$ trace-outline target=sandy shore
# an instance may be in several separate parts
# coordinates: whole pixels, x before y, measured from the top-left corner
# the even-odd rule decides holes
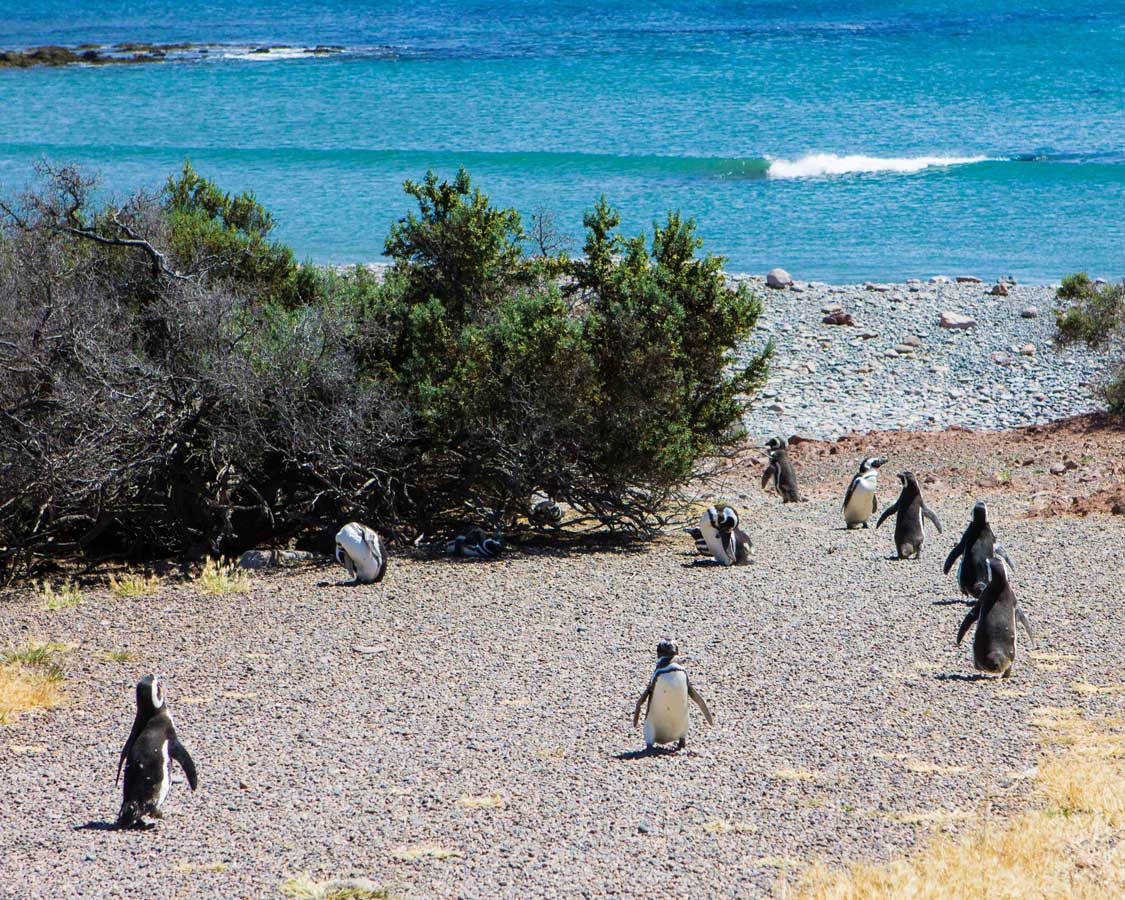
[[[168,584],[152,597],[125,601],[93,589],[76,608],[49,612],[27,591],[5,599],[0,646],[35,638],[74,644],[62,657],[69,701],[57,711],[22,717],[0,731],[0,897],[279,897],[283,878],[306,871],[319,878],[362,874],[401,896],[447,898],[780,896],[810,861],[886,857],[915,844],[926,833],[1015,809],[1027,801],[1028,777],[1040,750],[1031,721],[1039,707],[1077,707],[1093,714],[1121,714],[1123,695],[1083,693],[1075,684],[1120,682],[1125,612],[1120,604],[1122,517],[1027,517],[1039,482],[1060,490],[1094,490],[1082,473],[1120,484],[1122,431],[1017,434],[878,435],[837,445],[801,444],[794,451],[811,502],[787,506],[759,491],[752,454],[713,489],[743,506],[757,552],[754,566],[729,570],[699,564],[686,538],[674,536],[633,552],[512,552],[493,564],[396,557],[382,586],[343,587],[341,569],[329,566],[255,577],[251,594],[204,598],[190,584]],[[1024,645],[1013,681],[974,680],[967,650],[952,642],[965,608],[940,566],[977,497],[989,498],[997,529],[1018,566],[1016,588],[1041,635],[1034,654]],[[164,821],[150,833],[105,831],[120,802],[112,774],[132,717],[132,682],[151,669],[168,673],[178,729],[201,770],[199,794],[176,785]],[[929,537],[921,562],[890,561],[891,531],[841,531],[837,499],[858,457],[870,448],[893,454],[891,466],[936,473],[926,490],[947,531]],[[713,730],[695,718],[689,753],[645,758],[628,716],[651,668],[653,644],[667,633],[680,639],[694,681],[717,717]],[[1036,462],[1005,481],[972,467],[985,453],[1011,467],[1030,447],[1044,462],[1079,448],[1082,467],[1055,479]],[[136,655],[125,663],[106,656],[121,649]]]

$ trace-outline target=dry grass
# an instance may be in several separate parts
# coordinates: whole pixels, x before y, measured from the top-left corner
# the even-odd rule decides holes
[[[103,658],[110,662],[121,663],[126,663],[132,661],[136,655],[128,651],[120,650],[111,650],[103,653]]]
[[[461,796],[457,802],[457,806],[466,809],[488,809],[503,808],[505,804],[503,798],[498,795],[475,796],[466,794]]]
[[[708,833],[713,834],[728,834],[732,833],[739,834],[751,833],[757,831],[756,826],[746,822],[717,819],[709,821],[703,825],[703,830]]]
[[[315,881],[307,876],[299,876],[286,879],[281,886],[282,893],[294,900],[390,900],[391,896],[387,890],[366,879],[337,879],[320,882]]]
[[[200,592],[210,595],[225,595],[246,592],[250,590],[250,579],[248,573],[233,563],[225,563],[211,559],[207,559],[195,583]]]
[[[5,724],[13,720],[19,713],[37,709],[48,709],[60,705],[63,700],[61,685],[63,676],[55,657],[60,652],[66,649],[65,645],[32,642],[23,646],[6,651],[0,659],[0,724]]]
[[[919,774],[954,774],[966,771],[965,766],[951,765],[943,765],[931,762],[906,754],[898,754],[875,752],[874,757],[890,762],[896,762],[902,765],[908,771]]]
[[[186,862],[175,865],[175,871],[182,874],[207,873],[219,873],[228,871],[229,866],[221,862],[199,863],[190,863]]]
[[[441,860],[462,856],[459,851],[430,844],[421,844],[408,847],[401,847],[392,851],[392,855],[401,860],[408,862],[413,862],[425,858]]]
[[[126,573],[119,578],[111,573],[109,577],[109,587],[114,596],[121,598],[131,598],[145,596],[153,593],[160,588],[162,581],[158,576],[139,573]]]
[[[794,895],[802,900],[874,900],[909,897],[913,900],[966,900],[984,897],[1002,897],[1007,899],[1108,900],[1125,896],[1125,734],[1103,722],[1100,727],[1067,709],[1039,709],[1033,723],[1042,730],[1043,743],[1057,748],[1043,758],[1036,777],[1036,806],[1010,818],[987,817],[956,836],[937,836],[912,855],[882,864],[855,863],[845,871],[816,867],[809,870]]]
[[[778,769],[774,774],[775,777],[787,780],[811,782],[822,782],[828,779],[822,774],[807,770],[791,768]]]
[[[35,591],[44,602],[47,610],[53,611],[75,607],[82,601],[81,593],[77,585],[69,581],[62,582],[58,587],[53,587],[49,582],[43,581]]]
[[[1125,693],[1125,684],[1118,683],[1114,684],[1099,685],[1083,681],[1072,682],[1072,687],[1081,693],[1090,694],[1108,694]]]

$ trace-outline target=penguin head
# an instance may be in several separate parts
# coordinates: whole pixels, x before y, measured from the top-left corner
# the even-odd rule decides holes
[[[888,460],[885,458],[869,457],[864,459],[863,459],[860,465],[860,472],[863,473],[876,469],[882,466]]]
[[[972,520],[973,524],[979,527],[983,527],[988,524],[987,517],[987,508],[984,501],[979,501],[975,503],[972,512]]]
[[[678,655],[678,645],[674,640],[664,639],[657,644],[657,654],[658,660],[670,660]]]
[[[907,470],[896,474],[901,483],[904,491],[910,490],[916,494],[919,490],[918,484],[914,472]]]
[[[775,451],[787,447],[787,440],[782,437],[775,436],[768,439],[765,446],[773,451]]]
[[[163,708],[165,701],[164,676],[159,674],[151,674],[143,677],[136,685],[136,694],[138,715],[151,716]]]
[[[1003,589],[1008,583],[1008,570],[1005,562],[1001,557],[993,555],[988,561],[989,585],[995,584],[998,589]]]
[[[719,531],[732,531],[739,526],[739,517],[737,512],[733,507],[723,504],[719,504],[708,509],[708,516],[712,527]]]

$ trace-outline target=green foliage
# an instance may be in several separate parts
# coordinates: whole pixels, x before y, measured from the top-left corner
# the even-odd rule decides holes
[[[1125,336],[1125,282],[1110,284],[1092,282],[1087,273],[1077,273],[1063,278],[1056,297],[1063,302],[1056,315],[1058,342],[1064,345],[1081,342],[1090,347],[1111,352],[1116,347],[1116,361],[1111,364],[1111,372],[1102,391],[1112,413],[1125,414],[1125,360],[1122,360],[1120,343]]]
[[[1082,342],[1093,347],[1104,348],[1120,333],[1125,323],[1125,283],[1109,284],[1097,284],[1091,281],[1086,273],[1077,273],[1064,278],[1057,292],[1057,298],[1065,304],[1057,313],[1057,322],[1060,343]]]
[[[174,258],[183,271],[208,273],[211,277],[229,279],[238,286],[263,298],[292,306],[310,299],[316,291],[317,276],[309,267],[299,268],[290,248],[269,238],[275,224],[272,215],[249,192],[233,195],[224,192],[212,181],[197,174],[189,161],[185,162],[180,175],[168,179],[164,191],[164,203],[170,230],[169,243]]]

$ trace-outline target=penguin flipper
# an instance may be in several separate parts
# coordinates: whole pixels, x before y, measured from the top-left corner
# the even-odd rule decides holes
[[[968,611],[959,628],[956,640],[957,645],[960,645],[965,635],[974,621],[978,618],[980,610],[980,606],[978,602]]]
[[[688,695],[690,699],[697,704],[708,724],[713,726],[714,722],[711,714],[704,700],[694,689],[688,679],[687,686]]]
[[[635,728],[639,722],[640,712],[643,705],[651,696],[655,679],[651,679],[644,692],[641,694],[636,703],[633,715],[633,727]]]
[[[993,551],[994,555],[1001,557],[1010,569],[1014,570],[1015,567],[1005,549],[1001,545],[996,544]]]
[[[923,504],[921,511],[924,516],[930,520],[935,527],[938,533],[942,534],[942,526],[935,513]]]
[[[1035,641],[1034,633],[1030,621],[1020,606],[1016,605],[1015,614],[1018,622],[1024,629],[1029,639],[1034,645]]]
[[[171,758],[176,760],[185,773],[190,787],[193,792],[197,789],[198,779],[195,765],[187,750],[177,739],[173,739],[170,743],[169,748],[169,754]]]
[[[954,562],[965,550],[965,539],[963,535],[961,540],[950,552],[945,561],[943,568],[943,574],[948,574]]]
[[[129,735],[120,753],[115,782],[115,787],[119,782],[123,765],[128,756],[140,730],[140,724],[139,719],[135,719]]]
[[[769,482],[774,475],[776,466],[772,461],[765,469],[762,476],[761,483],[762,489],[766,489]]]
[[[876,525],[877,530],[887,518],[898,511],[899,507],[899,501],[897,501],[889,507],[885,509],[881,516],[879,518]]]

